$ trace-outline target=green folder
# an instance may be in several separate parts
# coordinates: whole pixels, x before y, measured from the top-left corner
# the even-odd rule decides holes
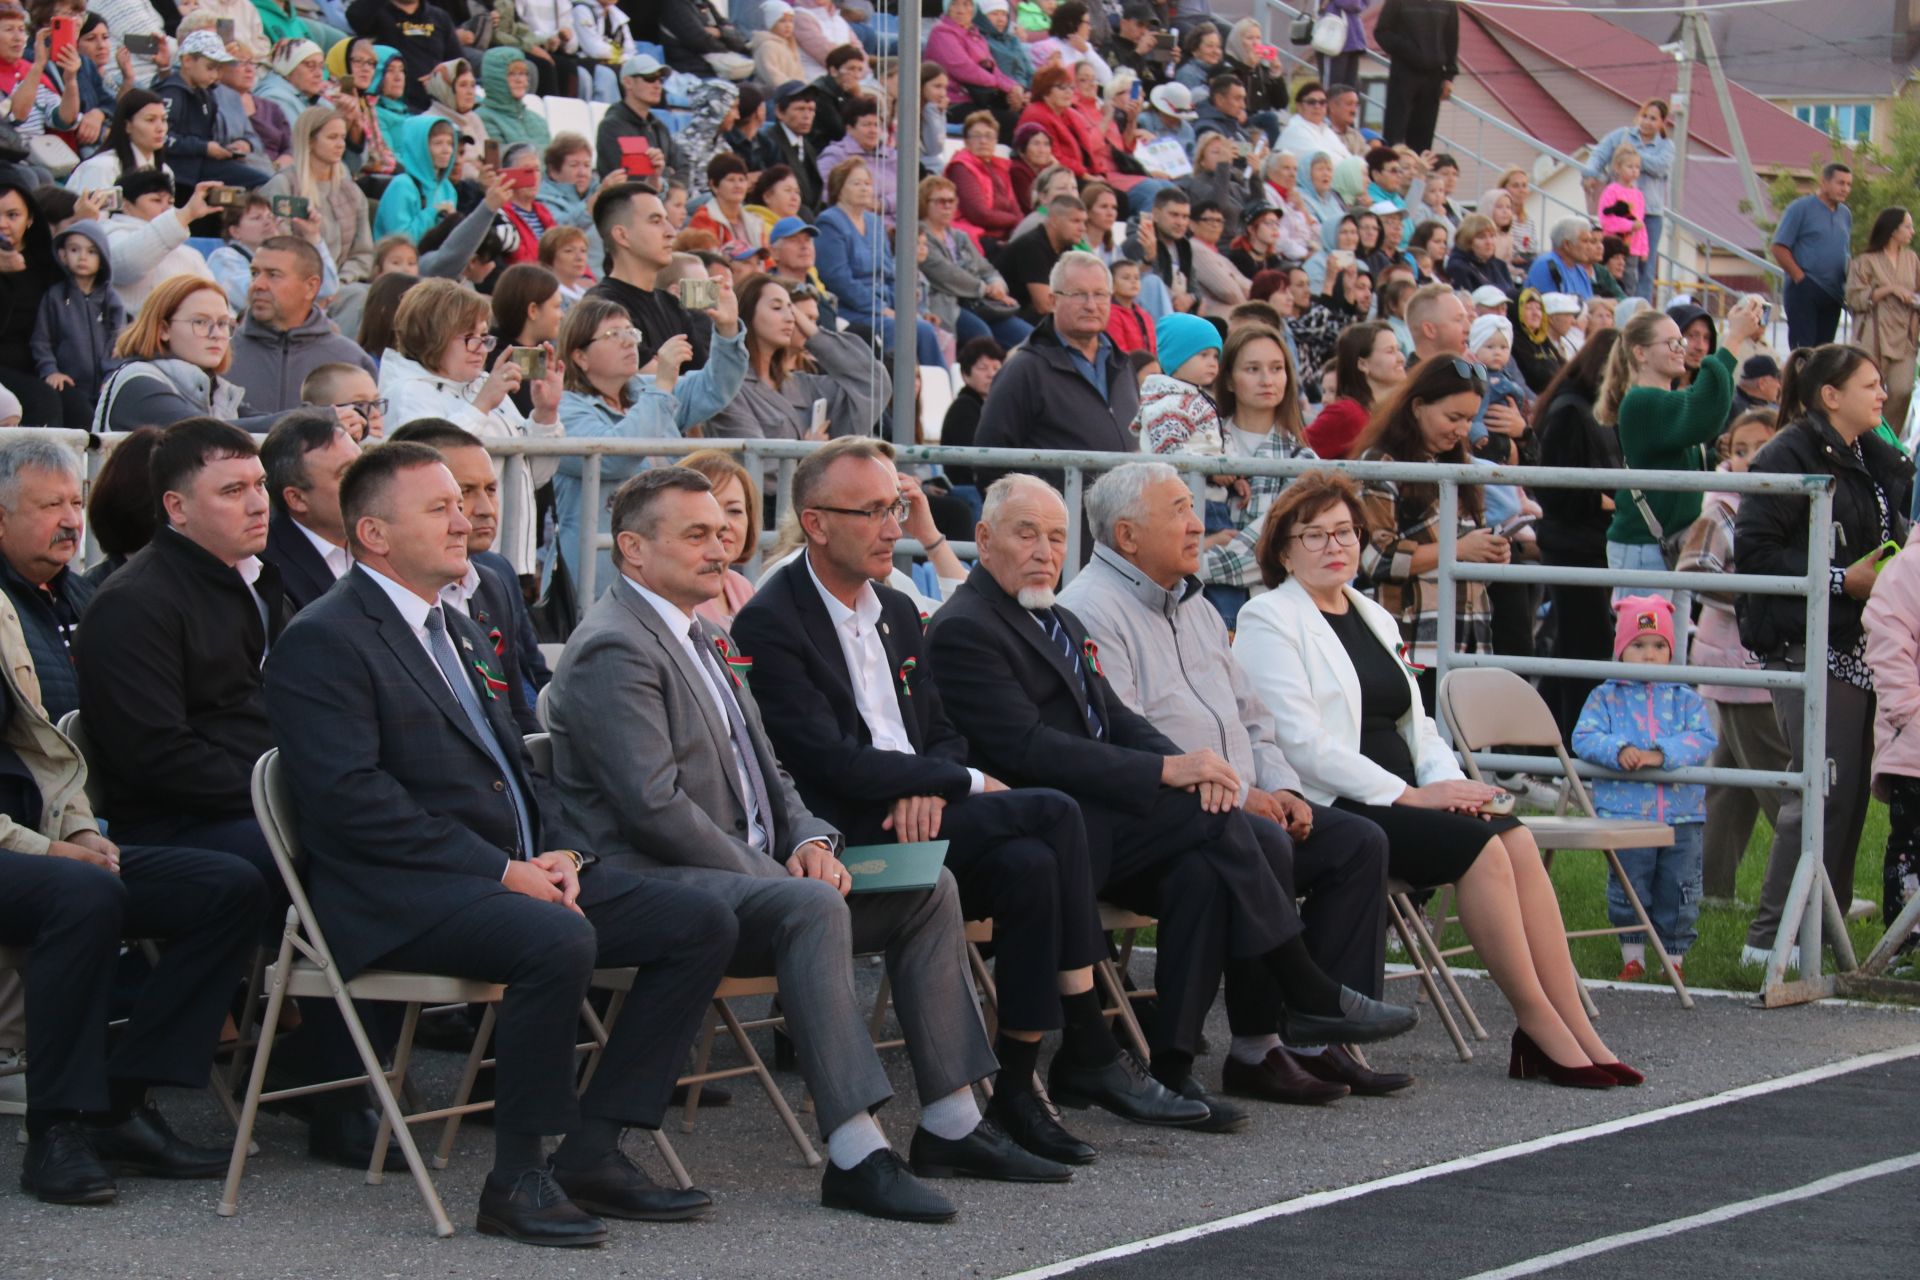
[[[866,845],[848,847],[841,853],[841,861],[853,877],[851,893],[910,891],[931,888],[938,880],[949,844],[945,839],[926,842]]]

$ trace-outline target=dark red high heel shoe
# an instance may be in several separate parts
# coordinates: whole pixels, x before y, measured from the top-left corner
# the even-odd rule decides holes
[[[1646,1078],[1644,1074],[1621,1062],[1616,1061],[1609,1063],[1601,1063],[1595,1064],[1599,1070],[1605,1072],[1612,1077],[1616,1085],[1630,1087],[1640,1086],[1645,1083]]]
[[[1509,1070],[1509,1077],[1513,1079],[1544,1079],[1555,1085],[1599,1090],[1614,1087],[1617,1078],[1610,1072],[1596,1065],[1572,1067],[1561,1065],[1548,1056],[1525,1031],[1517,1028],[1513,1034]]]

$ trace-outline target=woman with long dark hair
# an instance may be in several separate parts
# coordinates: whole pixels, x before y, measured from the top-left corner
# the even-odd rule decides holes
[[[1866,663],[1862,612],[1878,581],[1879,549],[1889,542],[1905,544],[1914,464],[1877,434],[1887,397],[1874,358],[1859,347],[1835,344],[1792,352],[1783,371],[1780,418],[1786,425],[1748,466],[1751,473],[1828,475],[1834,478],[1825,683],[1826,719],[1825,757],[1831,761],[1821,845],[1829,881],[1844,911],[1851,904],[1854,866],[1867,806],[1875,701],[1872,671]],[[1796,494],[1745,494],[1734,526],[1739,571],[1753,574],[1803,576],[1808,572],[1810,504]],[[1805,601],[1798,597],[1750,596],[1739,601],[1740,641],[1775,670],[1804,670]],[[1773,947],[1801,848],[1801,804],[1796,794],[1783,796],[1758,913],[1748,929],[1746,958],[1758,960]],[[1798,689],[1775,689],[1773,705],[1798,771],[1805,749],[1802,698]],[[1802,963],[1818,972],[1819,958],[1802,956]],[[1807,909],[1820,910],[1818,895]]]
[[[1371,534],[1359,555],[1360,580],[1399,622],[1406,659],[1420,670],[1419,683],[1429,709],[1434,701],[1438,630],[1439,490],[1435,484],[1372,480],[1363,485],[1361,498]],[[1377,410],[1356,448],[1361,461],[1469,463],[1467,438],[1487,388],[1482,369],[1459,356],[1427,359]],[[1457,559],[1471,563],[1509,563],[1510,541],[1485,526],[1482,487],[1472,484],[1459,489]],[[1485,583],[1456,582],[1455,647],[1462,652],[1488,652],[1491,647],[1491,613]]]
[[[1346,459],[1370,420],[1376,402],[1390,394],[1407,376],[1406,358],[1390,325],[1383,321],[1352,324],[1342,331],[1334,347],[1336,397],[1325,404],[1305,432],[1316,456],[1331,460]]]
[[[76,167],[65,182],[66,188],[77,193],[116,186],[122,174],[142,168],[165,167],[162,158],[168,135],[167,107],[159,96],[145,89],[129,88],[121,94],[100,150]]]
[[[1915,383],[1916,356],[1920,354],[1920,258],[1911,247],[1915,232],[1914,220],[1906,208],[1894,205],[1877,214],[1865,250],[1850,261],[1844,303],[1855,316],[1855,342],[1874,359],[1888,396],[1884,417],[1897,435],[1903,434]]]
[[[1539,440],[1541,466],[1616,470],[1623,465],[1617,433],[1595,421],[1594,408],[1605,369],[1622,334],[1615,328],[1596,332],[1578,354],[1559,371],[1534,403],[1533,429]],[[1594,489],[1537,488],[1532,492],[1544,512],[1534,528],[1544,564],[1580,568],[1607,568],[1606,540],[1616,498]],[[1552,658],[1609,661],[1612,618],[1608,589],[1601,587],[1551,585],[1547,588],[1553,637]],[[1565,739],[1569,740],[1589,692],[1600,682],[1582,677],[1550,677],[1540,686]]]

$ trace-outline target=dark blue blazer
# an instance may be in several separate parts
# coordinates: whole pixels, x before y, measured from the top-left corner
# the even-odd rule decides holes
[[[322,558],[290,514],[276,510],[270,521],[267,544],[260,557],[277,569],[290,613],[297,613],[321,597],[334,585],[335,579]]]
[[[308,856],[307,887],[343,974],[350,977],[480,897],[509,891],[500,883],[510,857],[522,856],[512,803],[503,778],[432,659],[378,584],[357,567],[293,620],[274,646],[265,667],[266,707],[294,799],[296,828]],[[504,694],[495,695],[476,673],[472,682],[529,806],[537,850],[565,846],[542,817],[541,792]],[[449,635],[466,665],[483,664],[496,679],[505,679],[486,637],[470,619],[448,613]]]

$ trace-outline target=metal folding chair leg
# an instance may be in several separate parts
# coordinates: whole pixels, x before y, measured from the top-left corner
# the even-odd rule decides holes
[[[1454,1043],[1461,1062],[1472,1061],[1473,1055],[1433,975],[1433,963],[1429,955],[1424,952],[1406,919],[1397,894],[1388,899],[1391,922],[1414,966],[1414,975],[1424,988],[1447,1033]]]
[[[467,1057],[454,1102],[457,1110],[447,1118],[440,1144],[432,1162],[435,1169],[444,1169],[448,1167],[455,1141],[480,1071],[486,1063],[485,1057],[497,1019],[497,1008],[490,1004],[485,1007],[481,1023],[475,1034],[474,1044]]]
[[[1151,1059],[1151,1050],[1114,962],[1109,959],[1103,959],[1094,965],[1094,974],[1097,986],[1103,990],[1109,1004],[1105,1011],[1118,1021],[1127,1046],[1135,1051],[1143,1063]]]

